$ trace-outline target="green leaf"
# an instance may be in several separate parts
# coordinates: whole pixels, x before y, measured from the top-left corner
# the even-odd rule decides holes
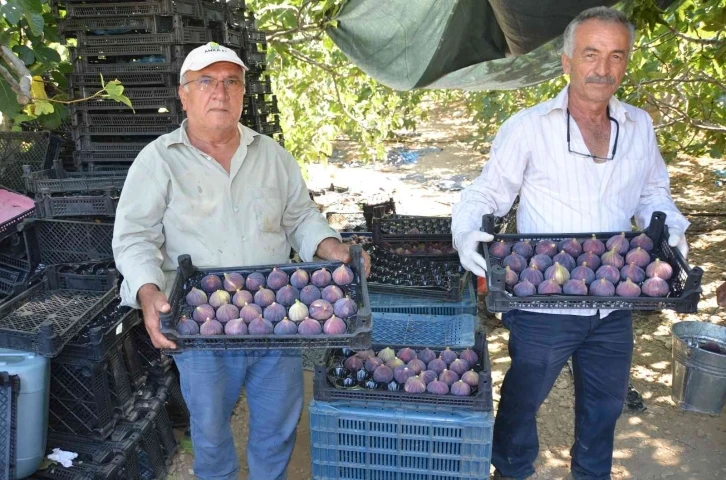
[[[105,83],[105,89],[109,96],[113,99],[122,95],[124,87],[118,80],[113,80]]]
[[[55,64],[61,62],[61,57],[59,53],[54,49],[46,46],[41,46],[34,49],[38,61],[47,64]]]
[[[43,11],[42,6],[42,0],[15,0],[20,6],[23,9],[24,13],[28,14],[42,15]]]
[[[13,92],[9,84],[2,78],[0,78],[0,112],[4,115],[12,116],[20,112],[23,108],[18,104],[15,92]]]
[[[49,102],[44,100],[34,100],[35,110],[35,114],[39,116],[41,115],[53,113],[55,109],[53,105]]]
[[[12,47],[13,52],[21,59],[26,66],[32,65],[35,61],[35,55],[32,49],[26,46],[22,45],[16,45]]]
[[[64,74],[68,75],[72,73],[73,73],[73,66],[71,63],[67,62],[62,62],[57,66],[58,71]]]
[[[52,79],[57,83],[59,88],[63,90],[68,90],[68,79],[66,75],[59,71],[55,70],[50,72]]]
[[[23,15],[23,11],[18,4],[14,2],[10,2],[0,6],[0,16],[4,17],[9,24],[13,25],[17,25],[20,21]]]
[[[62,122],[61,108],[55,108],[53,112],[38,117],[38,120],[45,129],[52,130],[59,128]]]
[[[126,105],[130,108],[135,112],[135,111],[129,98],[125,96],[122,95],[117,97],[113,98],[115,100]]]
[[[43,33],[45,26],[44,20],[41,14],[25,12],[24,17],[28,24],[33,35],[40,37]]]

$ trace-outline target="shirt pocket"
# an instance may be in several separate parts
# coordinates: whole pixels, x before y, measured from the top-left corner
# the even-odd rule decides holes
[[[283,231],[282,227],[283,205],[282,191],[278,188],[264,187],[256,187],[251,189],[252,199],[252,207],[259,230],[266,233],[279,233]]]

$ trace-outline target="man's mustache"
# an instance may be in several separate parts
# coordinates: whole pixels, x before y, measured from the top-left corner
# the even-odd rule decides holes
[[[585,83],[609,84],[613,85],[615,81],[614,77],[610,76],[590,76],[585,78]]]

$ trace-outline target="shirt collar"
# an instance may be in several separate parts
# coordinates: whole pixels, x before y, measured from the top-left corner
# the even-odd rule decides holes
[[[555,110],[560,110],[564,113],[567,108],[569,96],[569,84],[553,99],[545,103],[544,108],[541,112],[543,116],[548,114]],[[622,102],[621,102],[614,96],[610,98],[608,106],[610,115],[622,124],[627,119],[632,121],[633,120],[631,115],[625,108]]]
[[[184,119],[179,128],[168,134],[166,136],[164,143],[167,148],[175,144],[183,144],[191,147],[192,145],[188,137],[186,129],[187,127],[187,119]],[[241,136],[241,144],[243,143],[248,146],[253,142],[255,136],[259,135],[259,133],[239,123],[238,124]]]

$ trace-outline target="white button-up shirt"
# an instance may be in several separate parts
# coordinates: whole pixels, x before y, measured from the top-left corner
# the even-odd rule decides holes
[[[112,245],[117,268],[124,276],[121,292],[122,304],[139,308],[136,296],[139,288],[146,283],[156,284],[168,297],[177,267],[177,256],[190,253],[193,264],[199,267],[228,267],[288,263],[291,246],[299,253],[302,261],[312,261],[318,245],[325,238],[332,237],[340,239],[340,235],[330,228],[310,197],[298,165],[292,155],[270,138],[240,125],[240,144],[231,161],[229,173],[216,161],[193,146],[187,138],[185,121],[180,128],[155,140],[142,150],[131,166],[117,208]]]
[[[461,201],[453,206],[452,234],[455,246],[460,246],[464,233],[480,229],[483,214],[506,215],[518,194],[517,227],[519,233],[566,233],[616,231],[630,231],[633,216],[639,229],[646,228],[654,211],[666,213],[666,222],[671,228],[685,232],[690,223],[678,210],[670,194],[670,183],[666,167],[658,148],[650,116],[645,111],[619,101],[614,96],[609,103],[609,113],[619,124],[618,144],[614,160],[598,164],[589,158],[569,153],[566,139],[568,92],[566,87],[555,98],[519,112],[506,121],[500,128],[492,145],[489,159],[478,178],[462,192]],[[578,152],[589,152],[574,118],[570,118],[571,150]],[[593,315],[596,310],[566,310],[546,309],[539,312],[566,314]],[[608,157],[614,148],[616,126],[612,121]],[[601,317],[611,312],[602,310]]]

